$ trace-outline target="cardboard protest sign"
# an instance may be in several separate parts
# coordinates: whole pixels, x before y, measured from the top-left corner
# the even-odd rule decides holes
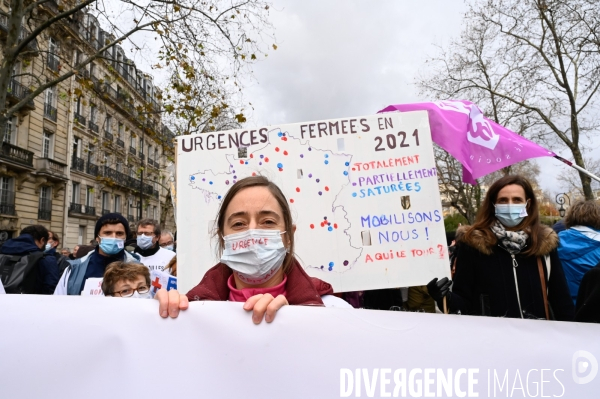
[[[172,289],[177,289],[177,277],[172,276],[165,272],[157,270],[150,271],[151,283],[150,292],[152,297],[154,297],[157,291],[163,288],[168,291]]]
[[[85,282],[84,287],[80,295],[87,296],[104,296],[101,286],[104,278],[88,278]]]
[[[421,397],[597,398],[600,387],[598,364],[600,357],[600,325],[595,324],[399,312],[391,312],[306,306],[283,306],[273,322],[254,325],[251,312],[244,311],[242,302],[194,302],[174,320],[159,317],[157,301],[105,298],[101,300],[63,296],[0,295],[0,326],[4,326],[0,343],[0,386],[2,399],[72,398],[105,399],[109,390],[114,398],[324,398]],[[161,356],[177,367],[176,380],[157,379],[149,370],[162,365],[157,361]],[[111,389],[98,389],[99,376]]]
[[[219,261],[215,256],[214,222],[221,201],[230,187],[239,179],[258,174],[268,177],[280,187],[288,200],[296,226],[295,241],[297,257],[309,275],[325,280],[339,292],[406,286],[423,285],[433,278],[449,275],[448,258],[435,163],[427,112],[423,111],[348,118],[177,137],[178,246],[180,289],[185,292],[199,282],[206,271]]]

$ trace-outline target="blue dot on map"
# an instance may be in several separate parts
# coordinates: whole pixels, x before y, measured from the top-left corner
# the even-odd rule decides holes
[[[323,162],[327,165],[329,162],[330,161],[326,160]]]
[[[248,161],[247,162],[246,160],[245,165],[248,165]]]
[[[223,197],[219,195],[218,198],[219,199],[221,199]]]
[[[349,162],[345,162],[345,166],[349,166]]]
[[[327,154],[324,155],[326,159],[327,158],[330,156]]]
[[[349,174],[347,173],[349,172],[345,171],[342,173],[346,176]]]
[[[211,181],[208,183],[211,185],[214,183]]]
[[[282,163],[278,163],[277,166],[279,168],[283,168],[283,164]]]
[[[278,132],[278,137],[282,137],[283,135],[283,133],[282,132]]]
[[[237,176],[235,175],[232,177],[235,179],[237,179]]]
[[[191,180],[195,180],[195,176],[191,176],[190,178]]]
[[[328,228],[328,231],[333,231],[333,229],[330,225]]]
[[[357,196],[357,193],[353,192],[355,193],[352,193],[352,196],[355,197]]]
[[[334,262],[330,262],[329,265],[329,267],[333,267],[334,266]]]
[[[262,160],[264,157],[264,155],[261,154],[260,157]]]

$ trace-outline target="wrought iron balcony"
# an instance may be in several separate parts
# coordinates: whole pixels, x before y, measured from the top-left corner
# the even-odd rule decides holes
[[[159,191],[156,189],[154,189],[153,192],[153,196],[158,199],[159,197]]]
[[[52,201],[49,199],[44,199],[40,198],[39,202],[38,215],[38,219],[43,220],[51,220],[52,206]]]
[[[122,147],[123,149],[124,147],[124,141],[122,139],[118,138],[116,142],[118,146]]]
[[[129,152],[134,155],[136,155],[136,150],[135,148],[130,146],[129,148]]]
[[[108,209],[102,209],[102,215],[105,215],[110,213],[112,212]]]
[[[97,124],[90,120],[89,123],[89,127],[93,132],[98,133],[99,131],[99,126]]]
[[[94,176],[98,176],[99,174],[99,167],[96,165],[89,162],[88,161],[87,170],[86,168],[87,173]]]
[[[95,216],[96,215],[95,211],[95,207],[91,206],[84,205],[76,203],[70,203],[69,210],[70,213],[75,213],[87,215],[91,216]]]
[[[141,153],[140,152],[139,157],[142,163],[143,161],[144,163],[145,157],[144,153]]]
[[[80,124],[84,126],[86,125],[86,118],[82,115],[76,112],[75,112],[74,116],[74,120]]]
[[[15,192],[8,190],[0,189],[0,214],[7,215],[16,216],[15,209]]]
[[[44,106],[44,116],[49,119],[55,122],[57,121],[57,109],[55,108],[51,105],[47,103],[45,103]]]
[[[104,135],[105,139],[106,139],[112,142],[114,137],[112,133],[110,132],[105,130],[104,133]]]
[[[31,90],[26,87],[19,82],[16,78],[12,78],[9,83],[7,93],[7,99],[11,100],[15,103],[20,101],[25,98],[30,94],[31,94]],[[26,103],[26,108],[30,109],[34,109],[35,107],[33,99]]]
[[[26,150],[14,145],[4,142],[1,149],[0,154],[0,158],[18,163],[25,166],[33,167],[33,152]]]
[[[8,15],[0,15],[0,34],[3,38],[7,36],[8,32]],[[20,44],[25,38],[31,34],[31,32],[23,27],[22,26],[19,34],[18,41]],[[37,39],[34,38],[28,43],[26,47],[30,50],[37,52],[38,48]]]
[[[82,159],[75,156],[74,155],[72,162],[71,169],[77,170],[81,172],[84,172],[85,168],[84,170],[85,161]]]

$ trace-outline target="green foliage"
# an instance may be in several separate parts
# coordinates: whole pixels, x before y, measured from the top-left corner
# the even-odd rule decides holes
[[[446,232],[456,231],[459,226],[459,224],[462,225],[467,225],[468,223],[467,219],[463,216],[457,213],[449,216],[444,219],[444,225]]]

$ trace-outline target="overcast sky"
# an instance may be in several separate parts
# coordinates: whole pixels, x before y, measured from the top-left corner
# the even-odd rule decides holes
[[[244,92],[245,101],[253,103],[254,111],[245,113],[249,116],[247,126],[278,124],[373,114],[390,104],[432,100],[420,97],[414,82],[419,73],[427,68],[426,59],[437,52],[436,45],[444,46],[453,38],[460,37],[462,17],[467,8],[463,0],[425,0],[421,1],[395,0],[274,0],[270,15],[279,48],[275,51],[270,51],[267,59],[254,65],[254,80],[247,80]],[[554,159],[548,158],[540,163],[543,171],[539,178],[542,187],[552,192],[560,192],[555,176],[566,167]],[[563,156],[570,159],[570,153],[563,151]]]

